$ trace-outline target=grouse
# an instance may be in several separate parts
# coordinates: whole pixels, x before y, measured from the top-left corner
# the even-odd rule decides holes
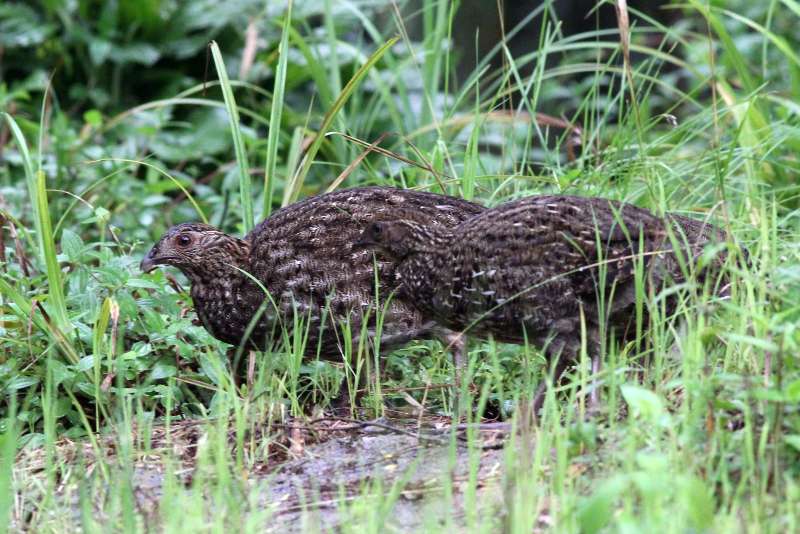
[[[191,295],[198,317],[209,333],[223,342],[262,349],[283,341],[286,333],[306,336],[304,354],[340,361],[347,345],[346,332],[357,342],[363,331],[373,338],[380,322],[380,349],[389,351],[413,339],[441,336],[441,330],[431,330],[413,304],[393,294],[397,287],[394,265],[366,250],[353,250],[352,245],[370,223],[401,218],[432,229],[449,228],[481,212],[485,208],[472,202],[439,194],[376,186],[348,189],[311,197],[276,211],[242,239],[227,234],[209,225],[196,223],[183,223],[170,228],[141,261],[140,269],[146,273],[161,265],[170,265],[182,271],[191,282]]]
[[[401,284],[399,297],[415,304],[424,317],[452,330],[512,343],[528,343],[542,348],[549,357],[559,357],[560,375],[566,363],[576,358],[581,346],[581,316],[586,326],[589,350],[593,357],[599,353],[602,321],[618,336],[626,338],[636,320],[637,266],[644,291],[660,289],[664,283],[684,283],[691,272],[700,283],[720,268],[725,254],[717,255],[709,269],[697,269],[704,248],[711,243],[724,242],[725,234],[710,224],[670,213],[664,219],[645,209],[607,199],[572,196],[532,196],[486,210],[454,227],[434,226],[411,220],[377,221],[366,227],[355,248],[375,248],[394,263]]]

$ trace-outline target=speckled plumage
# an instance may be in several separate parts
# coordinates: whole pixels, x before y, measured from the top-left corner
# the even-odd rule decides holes
[[[648,288],[659,290],[664,282],[679,283],[686,280],[679,260],[671,250],[674,241],[692,271],[705,246],[714,241],[724,241],[724,234],[710,224],[677,215],[661,218],[642,208],[598,198],[566,196],[534,196],[486,210],[452,228],[430,227],[410,220],[370,224],[358,242],[380,249],[396,263],[403,298],[416,303],[422,314],[448,328],[480,337],[491,335],[503,342],[528,343],[547,348],[547,352],[575,356],[581,345],[581,308],[586,320],[591,352],[599,342],[600,294],[605,294],[605,315],[617,335],[624,336],[634,321],[636,296],[634,268],[637,261],[643,265]],[[718,255],[715,264],[718,268],[724,258]]]
[[[258,225],[243,239],[237,239],[207,225],[192,223],[178,225],[168,230],[142,261],[141,270],[148,271],[162,263],[180,268],[192,283],[191,294],[198,317],[213,336],[227,343],[239,346],[246,338],[246,329],[263,303],[263,313],[248,338],[259,349],[282,339],[284,330],[292,332],[297,318],[309,333],[305,348],[306,353],[340,361],[345,342],[340,325],[349,320],[349,330],[355,338],[362,332],[362,319],[367,316],[367,331],[373,333],[376,313],[376,290],[383,315],[381,349],[389,349],[413,339],[432,336],[423,323],[419,312],[408,302],[394,295],[386,307],[385,300],[397,287],[393,263],[379,259],[376,263],[370,250],[355,250],[352,245],[370,222],[403,218],[436,228],[453,226],[483,210],[479,205],[453,197],[386,187],[366,187],[339,191],[308,198],[277,211]],[[266,300],[260,284],[269,292],[270,298]]]

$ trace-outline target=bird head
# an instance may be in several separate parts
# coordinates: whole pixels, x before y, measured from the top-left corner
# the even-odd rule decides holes
[[[170,265],[179,269],[194,282],[208,275],[212,275],[230,265],[246,268],[241,262],[248,257],[249,247],[247,242],[228,235],[212,226],[199,223],[184,223],[171,227],[141,260],[140,269],[145,273],[150,272],[160,265]]]
[[[398,262],[413,253],[426,251],[438,240],[439,232],[431,226],[424,226],[408,220],[396,220],[394,221],[386,221],[372,222],[366,227],[357,241],[353,244],[353,248],[357,250],[368,248],[379,250]]]

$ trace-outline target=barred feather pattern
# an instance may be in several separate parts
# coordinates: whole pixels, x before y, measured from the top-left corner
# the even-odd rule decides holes
[[[601,322],[608,320],[607,326],[624,337],[631,327],[635,315],[637,263],[641,268],[644,291],[658,291],[666,284],[679,284],[690,278],[699,283],[720,270],[726,255],[718,254],[710,266],[701,270],[696,268],[706,245],[726,240],[723,232],[708,223],[673,214],[662,218],[645,209],[605,199],[570,196],[534,196],[486,210],[452,228],[426,226],[409,220],[381,223],[366,231],[370,242],[396,261],[403,299],[416,304],[422,315],[449,329],[512,343],[529,343],[575,356],[580,348],[582,314],[588,329],[590,350],[597,350]]]
[[[172,265],[180,269],[191,281],[191,294],[198,317],[213,336],[232,345],[248,344],[261,349],[280,341],[300,327],[300,335],[306,335],[305,353],[340,361],[347,341],[343,336],[348,330],[356,340],[364,330],[371,335],[376,331],[376,313],[382,314],[381,350],[390,350],[413,339],[433,336],[412,304],[395,294],[398,286],[394,264],[366,249],[354,249],[353,244],[369,223],[400,218],[420,223],[434,229],[451,227],[484,210],[479,204],[447,196],[388,187],[365,187],[344,190],[308,198],[277,211],[259,224],[242,240],[228,235],[211,226],[194,223],[179,224],[167,231],[142,262],[142,270],[149,270],[160,264]],[[248,334],[248,326],[259,313]]]

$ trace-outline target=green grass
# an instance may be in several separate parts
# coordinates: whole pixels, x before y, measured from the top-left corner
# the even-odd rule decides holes
[[[641,531],[790,532],[800,529],[800,229],[799,225],[800,69],[796,56],[799,6],[790,0],[681,4],[680,23],[669,26],[631,12],[631,69],[626,71],[617,27],[566,37],[549,3],[540,9],[549,22],[527,51],[514,57],[507,43],[498,43],[463,80],[454,76],[458,53],[441,42],[454,34],[457,12],[451,3],[432,0],[394,7],[361,2],[295,2],[291,14],[270,4],[175,12],[169,25],[147,11],[108,6],[102,28],[62,2],[60,18],[3,6],[0,17],[28,30],[28,42],[0,32],[11,74],[0,86],[0,232],[0,388],[0,528],[34,530],[211,531],[280,529],[284,521],[313,532],[325,526],[331,510],[338,510],[345,531],[383,532],[387,523],[406,526],[412,509],[418,531]],[[137,268],[142,255],[170,224],[200,218],[239,234],[271,210],[329,187],[386,184],[463,195],[491,205],[538,192],[597,195],[710,220],[729,230],[731,298],[715,299],[711,287],[681,287],[676,322],[663,316],[664,296],[639,290],[638,316],[647,308],[655,318],[653,328],[631,346],[608,346],[596,377],[585,355],[565,382],[550,390],[536,427],[513,418],[519,430],[501,451],[480,448],[487,436],[470,427],[480,413],[511,416],[551,370],[536,348],[472,341],[460,399],[467,439],[425,425],[420,432],[436,437],[423,448],[403,441],[366,468],[358,460],[374,460],[366,444],[382,435],[360,427],[351,469],[361,474],[348,484],[327,471],[310,477],[303,470],[347,438],[318,420],[342,387],[351,392],[367,383],[369,394],[356,417],[405,415],[431,425],[447,420],[455,405],[450,357],[438,342],[417,342],[388,356],[378,377],[374,355],[343,326],[348,365],[303,360],[303,316],[280,346],[257,356],[241,350],[231,361],[225,347],[192,322],[190,299],[164,270],[145,276]],[[261,45],[248,80],[228,80],[241,58],[244,24],[256,20]],[[40,78],[54,55],[64,60],[49,90]],[[600,413],[587,414],[587,394],[595,381],[603,399]],[[210,58],[217,72],[206,83],[197,73],[212,39]],[[299,487],[281,494],[281,465],[290,466]],[[84,32],[63,40],[67,20],[82,27]],[[532,23],[530,18],[504,32],[510,37]],[[143,63],[152,49],[160,52],[158,63]]]

